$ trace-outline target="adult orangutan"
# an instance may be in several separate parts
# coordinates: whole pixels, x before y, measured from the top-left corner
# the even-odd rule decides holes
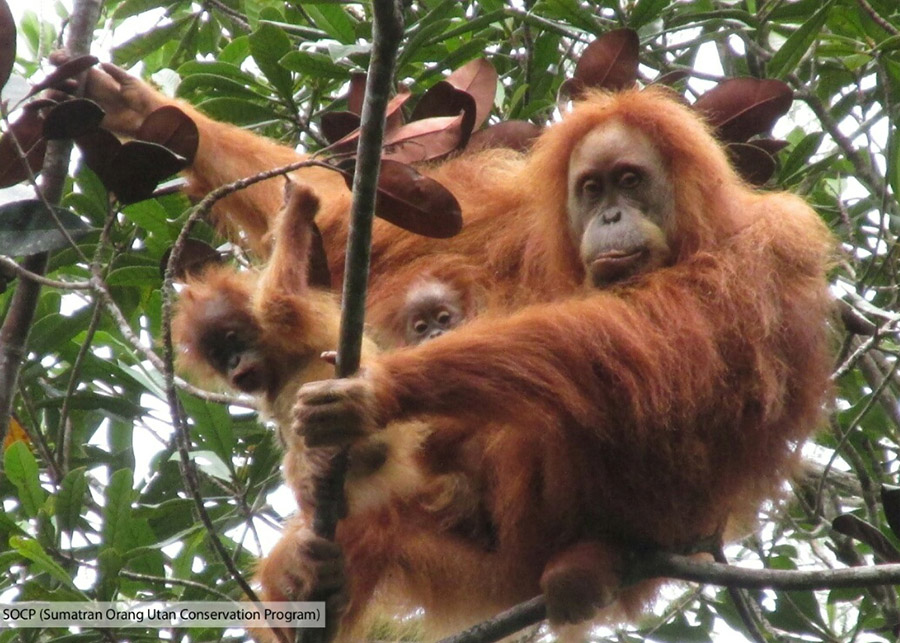
[[[511,178],[497,190],[516,197],[499,203],[489,251],[524,252],[515,273],[528,298],[546,300],[504,315],[485,315],[432,342],[381,356],[358,378],[307,384],[298,395],[297,430],[327,444],[345,444],[348,436],[377,432],[385,422],[421,416],[453,418],[454,466],[478,476],[497,539],[495,560],[506,574],[489,573],[484,583],[442,590],[442,602],[511,604],[543,589],[551,622],[581,621],[614,602],[630,615],[647,597],[647,586],[621,588],[627,551],[643,546],[682,550],[721,534],[729,524],[748,520],[789,471],[801,442],[816,427],[828,389],[830,363],[824,323],[830,306],[825,275],[832,246],[830,234],[812,210],[793,195],[752,191],[737,177],[719,146],[697,116],[658,90],[591,95],[539,138],[530,156],[507,167]],[[584,281],[597,286],[620,283],[606,290],[576,292]],[[498,256],[487,254],[487,265],[498,265]],[[421,582],[413,567],[410,584]],[[477,442],[485,451],[465,448]]]
[[[300,390],[295,430],[320,445],[351,444],[396,420],[427,417],[432,428],[420,454],[427,467],[460,474],[478,492],[490,539],[464,537],[412,509],[398,507],[394,518],[371,528],[379,533],[375,555],[347,565],[352,602],[363,603],[379,583],[390,581],[438,622],[463,625],[543,590],[552,622],[631,616],[652,593],[650,584],[621,587],[628,552],[643,546],[684,550],[750,518],[790,471],[801,443],[816,427],[829,387],[829,351],[824,327],[830,304],[825,275],[833,243],[826,228],[810,208],[792,195],[752,191],[734,172],[723,151],[696,114],[657,89],[588,95],[558,124],[545,131],[525,157],[494,150],[463,155],[428,171],[456,194],[463,209],[464,231],[454,239],[423,241],[382,225],[376,226],[372,258],[374,280],[433,252],[456,253],[480,270],[493,304],[475,319],[432,341],[376,357],[358,378],[308,384]],[[200,152],[190,173],[195,186],[204,188],[295,159],[291,151],[191,112],[201,132]],[[341,182],[303,170],[294,175],[323,195],[322,231],[329,249],[344,245],[346,192]],[[256,246],[269,209],[263,189],[238,195],[229,219]],[[165,100],[112,71],[126,93],[117,95],[96,70],[93,96],[107,104],[130,92]],[[263,583],[290,587],[291,570],[275,569]],[[287,551],[309,551],[311,541],[296,542],[288,530]],[[304,566],[310,557],[297,554],[291,564]]]

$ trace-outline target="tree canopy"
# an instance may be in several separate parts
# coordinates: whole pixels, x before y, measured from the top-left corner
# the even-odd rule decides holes
[[[101,5],[76,2],[75,15],[47,22],[29,10],[15,23],[5,4],[0,6],[0,85],[4,85],[0,130],[0,435],[4,436],[0,494],[0,600],[211,600],[242,595],[234,571],[249,578],[257,554],[265,552],[291,504],[279,501],[280,455],[274,435],[241,400],[178,385],[177,397],[190,419],[190,457],[199,471],[195,485],[216,534],[198,519],[199,502],[185,492],[164,373],[163,271],[168,253],[193,209],[186,197],[163,183],[185,165],[192,152],[189,123],[172,114],[141,140],[122,144],[96,133],[100,115],[85,100],[49,105],[32,89],[58,88],[95,60],[77,58],[60,72],[47,59],[86,19],[90,53],[130,70],[209,114],[309,151],[320,150],[358,126],[359,77],[368,65],[372,42],[372,8],[362,2],[257,0],[108,0]],[[608,70],[645,83],[664,82],[693,102],[726,110],[715,123],[738,163],[762,189],[787,189],[807,199],[842,242],[831,279],[839,313],[833,323],[835,401],[826,425],[804,452],[806,464],[781,505],[768,507],[757,531],[726,549],[732,563],[775,570],[818,570],[900,561],[900,270],[898,266],[900,223],[900,8],[894,0],[507,0],[417,0],[404,6],[405,29],[396,64],[397,97],[388,110],[409,122],[438,119],[396,136],[398,161],[410,162],[400,148],[411,139],[438,158],[494,124],[513,146],[559,116],[559,105],[583,83],[614,88]],[[750,626],[723,586],[687,583],[672,586],[656,614],[630,626],[595,632],[596,641],[713,641],[730,633],[767,640],[892,641],[900,634],[900,601],[892,585],[788,591],[749,590]],[[126,631],[0,630],[0,640],[158,640],[158,631],[136,627]],[[761,127],[723,106],[723,81],[744,77],[782,81],[769,93],[739,99],[763,114]],[[201,222],[193,228],[190,256],[212,252],[254,260]],[[636,35],[634,54],[625,41],[614,55],[587,48],[602,36],[627,28]],[[241,639],[244,633],[192,629],[168,632],[173,640]],[[57,140],[77,139],[82,151],[70,168]],[[416,633],[387,626],[376,638],[388,641]],[[482,64],[496,71],[497,85],[478,85]],[[219,544],[234,564],[223,563]]]

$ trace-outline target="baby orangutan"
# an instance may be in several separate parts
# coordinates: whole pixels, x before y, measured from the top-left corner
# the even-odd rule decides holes
[[[301,437],[292,430],[291,408],[301,384],[332,377],[332,367],[320,356],[338,343],[340,309],[333,295],[309,287],[307,275],[312,223],[318,207],[318,198],[305,186],[288,184],[284,207],[279,216],[269,263],[261,273],[215,265],[189,281],[181,294],[173,326],[173,338],[180,351],[179,366],[256,397],[263,415],[274,420],[285,451],[283,466],[286,483],[294,493],[301,511],[286,523],[280,540],[260,564],[256,575],[262,600],[325,600],[329,627],[336,627],[345,611],[348,628],[365,628],[361,613],[372,604],[371,596],[403,533],[423,522],[438,525],[439,530],[469,535],[487,533],[478,492],[467,476],[455,471],[435,471],[431,463],[422,460],[421,445],[430,431],[430,425],[417,421],[393,423],[376,434],[353,442],[345,487],[347,516],[340,523],[336,544],[315,536],[311,528],[316,486],[336,450],[316,447],[314,435]],[[397,521],[398,507],[407,507],[413,527],[372,527]],[[254,631],[254,636],[262,640],[291,636],[285,632]],[[364,337],[363,361],[375,352],[374,344]],[[344,555],[355,572],[349,580],[344,577]],[[426,468],[432,475],[421,475]]]

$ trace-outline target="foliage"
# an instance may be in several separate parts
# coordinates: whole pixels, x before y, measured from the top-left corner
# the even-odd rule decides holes
[[[900,173],[900,8],[894,0],[608,0],[593,3],[575,0],[418,0],[409,7],[396,75],[417,97],[463,63],[486,55],[500,76],[490,122],[522,118],[541,124],[554,117],[558,92],[587,44],[612,28],[629,27],[639,32],[642,81],[675,72],[676,85],[696,100],[718,80],[740,76],[783,79],[797,99],[774,133],[787,141],[770,184],[807,197],[843,242],[833,275],[834,293],[844,303],[833,333],[840,352],[835,366],[837,403],[784,507],[772,507],[759,529],[726,552],[733,561],[781,570],[898,561],[897,499],[889,485],[900,485],[900,325],[898,252]],[[97,173],[79,163],[67,184],[61,206],[80,217],[79,236],[53,246],[47,276],[57,282],[93,282],[90,288],[43,287],[19,375],[0,477],[0,598],[57,600],[108,599],[213,600],[242,593],[220,559],[183,486],[159,360],[163,326],[160,264],[189,213],[189,202],[176,192],[124,205],[110,199]],[[367,66],[371,30],[370,7],[353,3],[261,0],[107,0],[96,41],[113,42],[111,60],[141,72],[212,115],[313,151],[325,146],[322,116],[346,108],[347,83]],[[217,532],[243,574],[250,576],[255,555],[266,547],[291,503],[278,503],[279,455],[272,432],[242,406],[224,406],[181,389],[179,397],[191,419],[191,456],[200,468],[200,491]],[[862,590],[751,593],[765,637],[782,640],[889,641],[900,633],[900,604],[892,586]],[[616,633],[597,632],[597,640],[704,641],[745,629],[725,589],[681,586],[670,591],[665,611]],[[58,27],[28,13],[18,22],[20,44],[8,88],[23,76],[37,82],[50,68],[45,61]],[[18,280],[8,265],[0,264],[0,308],[8,320]],[[157,631],[135,628],[111,636],[156,639]],[[190,640],[230,638],[219,631],[191,630]],[[88,630],[70,640],[110,640],[109,635]],[[21,199],[18,193],[0,190],[0,204]],[[203,228],[194,234],[216,244],[212,230]],[[67,634],[60,630],[41,633],[41,641]],[[0,642],[16,634],[0,632]]]

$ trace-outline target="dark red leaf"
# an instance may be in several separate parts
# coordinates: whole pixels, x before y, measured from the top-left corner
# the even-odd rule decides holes
[[[675,70],[659,76],[651,82],[654,84],[662,85],[672,87],[684,80],[690,77],[690,72],[683,70]]]
[[[40,97],[32,100],[25,105],[25,109],[34,110],[41,110],[54,107],[59,104],[59,101],[48,97]],[[65,95],[64,100],[68,100],[69,96]]]
[[[318,227],[314,222],[310,222],[310,226],[312,234],[311,239],[308,275],[308,281],[310,286],[331,290],[331,275],[326,251],[323,239]]]
[[[322,134],[329,143],[334,143],[360,127],[360,119],[358,114],[348,111],[335,111],[323,114],[320,121],[320,126]]]
[[[397,226],[414,233],[433,238],[448,238],[458,233],[462,226],[461,209],[454,195],[441,184],[421,174],[412,167],[403,163],[385,159],[381,163],[377,195],[375,215]],[[348,187],[352,187],[353,173],[353,161],[343,163],[340,167]]]
[[[4,87],[10,76],[15,61],[16,47],[16,31],[15,22],[6,0],[0,0],[0,90]]]
[[[881,490],[881,500],[888,524],[895,535],[900,539],[900,487],[888,485],[882,485]]]
[[[49,140],[60,139],[73,139],[98,128],[105,114],[104,110],[96,103],[86,98],[77,98],[60,103],[48,111],[43,128],[44,137]]]
[[[186,160],[165,147],[145,141],[128,141],[121,146],[111,159],[100,161],[101,170],[97,172],[107,189],[113,192],[122,204],[131,204],[151,197],[159,182],[184,168],[187,164]]]
[[[781,81],[772,79],[737,78],[725,80],[698,98],[694,106],[716,129],[721,140],[732,142],[743,142],[755,135],[769,131],[776,120],[788,111],[793,100],[793,93],[789,86]]]
[[[402,112],[400,111],[404,103],[410,98],[411,94],[409,89],[405,87],[401,87],[398,93],[389,102],[386,108],[386,113],[385,136],[391,131],[397,129],[402,123]],[[324,149],[333,154],[355,153],[360,131],[358,128]]]
[[[97,174],[103,184],[109,189],[110,179],[107,174],[107,169],[114,161],[122,144],[110,131],[99,128],[74,139],[76,144],[81,152],[83,160],[88,167]]]
[[[763,185],[772,177],[776,169],[775,159],[766,151],[750,143],[729,143],[726,148],[737,171],[746,181],[753,185]]]
[[[605,33],[587,47],[582,54],[576,66],[573,79],[577,84],[579,92],[585,88],[601,88],[611,90],[618,90],[632,87],[638,78],[639,39],[637,33],[633,30],[625,28],[615,30]]]
[[[34,175],[41,169],[46,148],[46,140],[42,137],[44,119],[39,109],[25,109],[19,118],[10,125],[9,130],[0,137],[0,188],[12,186],[29,178],[28,167]],[[27,165],[22,159],[13,138],[18,142],[18,146],[25,153]]]
[[[832,528],[839,533],[843,534],[870,546],[875,553],[882,559],[889,562],[900,562],[900,552],[881,531],[874,526],[852,514],[843,514],[832,520]]]
[[[493,107],[498,79],[498,75],[492,64],[485,59],[481,58],[471,61],[453,72],[443,81],[448,83],[454,87],[469,94],[473,98],[475,105],[475,118],[472,129],[478,129],[485,122]]]
[[[150,113],[141,125],[136,135],[136,139],[157,144],[167,148],[183,158],[190,164],[193,160],[199,144],[199,134],[197,126],[191,118],[176,106],[168,105],[159,108]]]
[[[364,98],[367,79],[367,74],[363,72],[353,72],[351,76],[347,99],[347,110],[357,115],[361,114]]]
[[[508,148],[520,151],[527,151],[531,146],[534,140],[541,132],[542,128],[528,121],[520,120],[511,120],[498,123],[478,131],[473,134],[466,148],[470,150],[497,148]]]
[[[463,143],[463,127],[464,113],[454,117],[435,117],[411,122],[385,137],[383,158],[403,163],[411,163],[437,159],[460,148]]]
[[[410,122],[435,117],[457,116],[462,112],[461,135],[460,147],[465,147],[473,130],[481,124],[476,122],[476,101],[470,93],[456,88],[450,83],[446,81],[440,81],[430,88],[422,97],[416,106],[410,118]]]
[[[220,264],[224,261],[220,252],[205,242],[197,239],[187,238],[185,242],[177,261],[173,268],[173,278],[178,281],[184,282],[188,276],[197,276],[208,266],[212,264]],[[164,277],[172,250],[171,246],[164,253],[160,263],[160,274]]]
[[[85,55],[68,60],[60,65],[41,82],[33,86],[28,95],[28,97],[51,87],[55,88],[68,79],[78,75],[97,63],[98,59],[92,55]]]

